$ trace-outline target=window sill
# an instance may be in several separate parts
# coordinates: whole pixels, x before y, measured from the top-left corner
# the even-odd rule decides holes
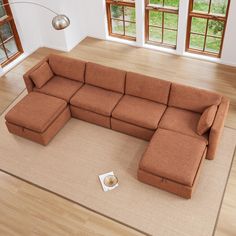
[[[111,41],[125,44],[133,46],[137,46],[137,42],[136,41],[132,41],[128,40],[115,37],[111,36],[107,36],[106,39],[107,40]]]
[[[155,50],[161,52],[163,52],[173,54],[177,54],[176,49],[164,47],[153,45],[145,43],[143,46],[145,48]]]
[[[18,64],[24,60],[28,55],[29,54],[23,53],[19,56],[13,61],[8,64],[2,68],[1,66],[0,69],[0,76],[2,76],[12,69]]]
[[[221,63],[221,59],[220,58],[212,57],[204,55],[197,54],[188,52],[184,52],[183,55],[184,56],[190,58],[192,58],[206,61],[211,62],[217,63]]]

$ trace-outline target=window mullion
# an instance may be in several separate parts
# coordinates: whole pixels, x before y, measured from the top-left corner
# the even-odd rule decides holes
[[[211,10],[212,0],[209,1],[208,14],[210,14]]]
[[[122,9],[123,13],[123,27],[124,37],[126,35],[125,24],[125,10],[123,9],[125,9],[123,5]]]
[[[161,41],[163,44],[164,40],[164,25],[165,27],[164,22],[165,24],[164,19],[164,12],[162,12],[162,37]],[[163,0],[163,1],[164,1],[165,0]]]
[[[209,19],[207,19],[206,28],[205,33],[204,42],[203,51],[205,51],[206,47],[206,43],[208,31]]]

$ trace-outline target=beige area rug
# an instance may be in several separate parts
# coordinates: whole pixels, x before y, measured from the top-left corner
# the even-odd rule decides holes
[[[67,124],[47,147],[42,146],[19,137],[9,134],[5,126],[3,113],[0,122],[0,169],[55,193],[110,218],[151,235],[166,236],[209,236],[213,234],[231,165],[235,147],[236,131],[225,127],[217,157],[214,161],[205,161],[196,191],[192,199],[187,200],[137,181],[136,176],[137,166],[142,154],[147,146],[147,142],[107,129],[74,119],[70,120]],[[109,192],[103,192],[98,179],[98,175],[112,170],[119,178],[119,187]],[[25,91],[14,103],[24,96]]]

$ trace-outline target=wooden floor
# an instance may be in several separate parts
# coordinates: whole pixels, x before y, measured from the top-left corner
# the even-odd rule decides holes
[[[90,211],[80,206],[4,173],[0,171],[0,235],[8,236],[29,235],[57,236],[64,235],[81,235],[85,236],[96,235],[141,235],[140,233],[125,226]],[[73,57],[106,65],[122,69],[141,73],[159,78],[197,87],[219,92],[225,95],[231,99],[230,111],[225,125],[236,129],[236,68],[177,56],[141,48],[137,48],[121,44],[91,38],[87,38],[70,52],[68,54]],[[21,75],[41,59],[50,53],[62,53],[51,49],[41,48],[34,53],[4,76],[0,78],[0,113],[2,113],[6,108],[22,91],[25,87]],[[234,160],[221,211],[215,235],[218,236],[236,236],[236,160]],[[0,157],[4,154],[0,152]]]

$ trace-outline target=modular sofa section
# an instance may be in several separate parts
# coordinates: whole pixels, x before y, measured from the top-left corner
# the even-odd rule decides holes
[[[189,134],[203,138],[208,142],[208,150],[206,156],[207,159],[214,159],[217,148],[224,124],[225,118],[227,114],[229,105],[229,100],[221,95],[217,93],[212,92],[201,89],[195,88],[189,86],[172,83],[171,88],[168,105],[168,109],[172,107],[178,109],[185,110],[189,112],[194,112],[195,114],[199,113],[199,121],[205,110],[212,106],[217,106],[217,109],[213,123],[207,130],[204,134],[200,135],[197,133],[197,129],[198,123],[193,120],[188,126],[192,131],[189,129],[188,133],[184,132],[185,134]],[[179,132],[186,130],[187,123],[183,124],[183,119],[179,124],[175,124]],[[163,125],[164,121],[160,123],[160,127],[167,128],[166,126],[173,126],[173,123],[171,124],[169,119],[168,124]],[[164,114],[164,120],[166,117]],[[183,129],[181,131],[181,125]]]
[[[180,133],[163,129],[157,129],[151,140],[149,145],[144,154],[139,164],[138,177],[139,180],[146,183],[160,188],[186,198],[191,198],[192,193],[197,183],[197,179],[200,172],[200,169],[206,154],[206,144],[204,141],[197,138],[188,136]]]
[[[35,131],[25,128],[22,127],[6,121],[6,125],[7,127],[9,132],[11,133],[35,142],[45,146],[49,144],[49,143],[71,118],[70,110],[67,106],[65,109],[44,132],[39,132]]]
[[[171,83],[167,81],[164,81],[154,78],[131,72],[127,72],[125,90],[125,94],[120,101],[112,113],[112,129],[137,137],[147,140],[151,140],[150,139],[157,128],[162,117],[167,107],[168,100]]]
[[[52,139],[66,123],[71,117],[69,108],[67,104],[64,100],[59,99],[46,95],[34,92],[32,92],[27,95],[18,103],[7,113],[5,118],[7,127],[10,132],[17,135],[39,143],[43,145],[47,145]]]
[[[100,125],[104,127],[111,128],[110,122],[111,123],[110,119],[112,112],[115,108],[121,99],[124,93],[124,89],[126,73],[125,71],[115,69],[93,63],[87,63],[86,70],[85,81],[85,85],[72,97],[70,101],[72,113],[73,117],[81,119],[88,122]]]
[[[83,83],[79,82],[59,76],[55,76],[47,82],[44,86],[40,88],[35,87],[34,86],[33,91],[49,95],[62,99],[69,103],[69,102],[71,98],[83,85]]]
[[[23,75],[24,79],[28,92],[34,91],[53,96],[59,98],[63,99],[68,102],[73,95],[81,88],[84,82],[84,76],[85,72],[86,62],[63,56],[51,54],[40,62],[30,70]],[[50,77],[42,79],[43,75],[51,75]]]

